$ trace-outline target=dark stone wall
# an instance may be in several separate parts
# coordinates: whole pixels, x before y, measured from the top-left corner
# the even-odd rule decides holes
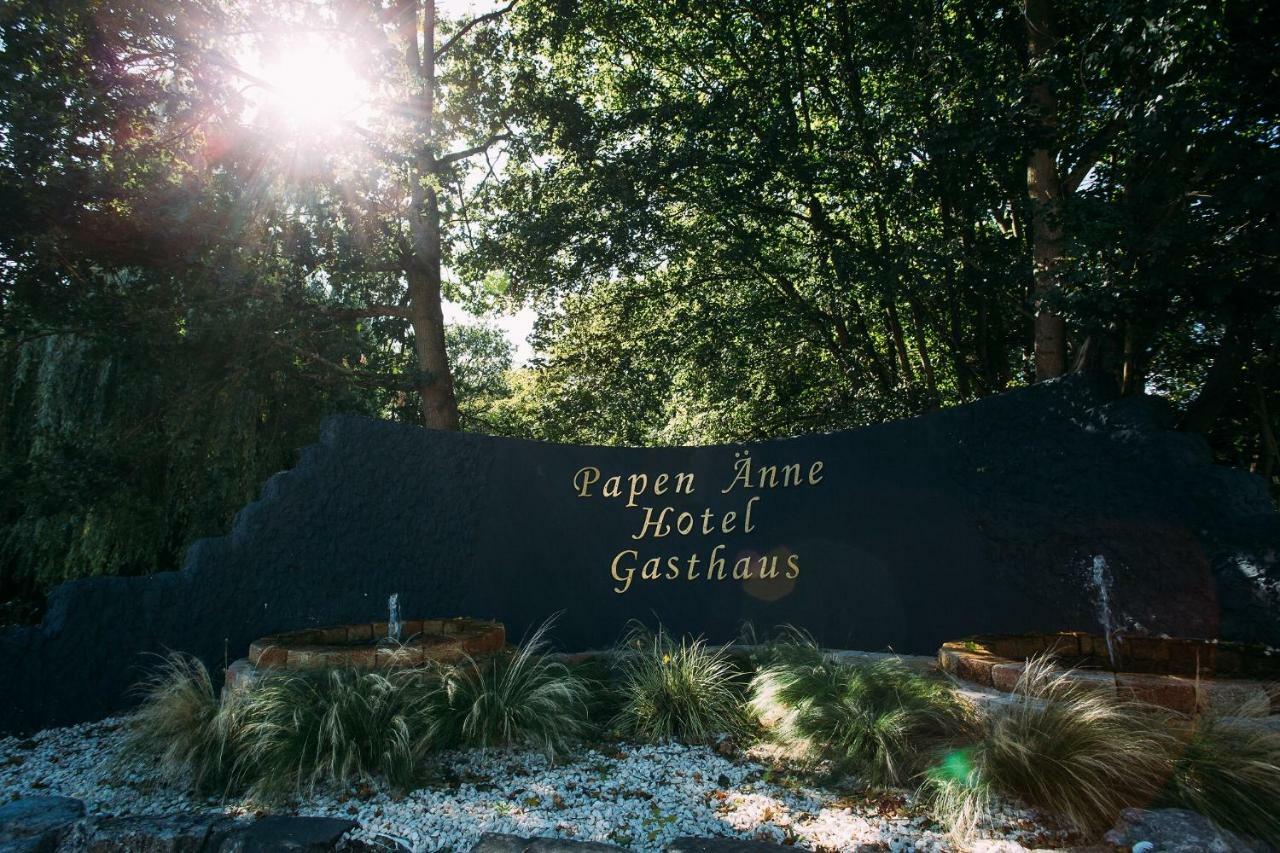
[[[1094,557],[1105,559],[1115,620],[1131,630],[1280,644],[1280,522],[1261,479],[1215,465],[1199,438],[1172,431],[1160,400],[1108,401],[1081,379],[1043,384],[915,419],[852,431],[737,446],[636,449],[562,446],[450,433],[351,417],[328,420],[320,443],[302,451],[297,467],[270,479],[259,500],[240,511],[228,536],[196,542],[181,571],[136,578],[97,578],[70,582],[54,591],[43,624],[0,635],[0,730],[20,730],[92,719],[123,708],[150,654],[174,648],[196,654],[214,668],[243,655],[251,639],[282,630],[385,618],[387,597],[397,591],[406,617],[465,615],[501,619],[513,638],[559,611],[554,640],[569,649],[607,646],[633,618],[726,641],[747,621],[764,630],[785,623],[805,627],[830,646],[930,654],[943,641],[972,633],[1099,628],[1098,593],[1091,580]],[[823,464],[817,484],[723,492],[744,453],[756,464]],[[626,474],[643,473],[653,485],[660,472],[693,472],[692,494],[646,495],[627,508]],[[634,579],[624,594],[610,571],[615,554],[630,549],[662,560],[660,580]],[[647,506],[695,513],[695,532],[637,539]],[[739,555],[777,555],[778,578],[731,579]],[[572,481],[584,465],[602,471],[591,497],[579,497]],[[705,509],[717,524],[728,510],[739,513],[732,533],[701,533]],[[704,576],[712,553],[726,558],[724,581]],[[599,493],[611,473],[624,475],[621,499]],[[752,532],[741,530],[746,502],[752,497]],[[794,555],[799,575],[787,580],[787,555]],[[697,577],[689,580],[687,560],[698,553]],[[680,577],[664,577],[674,556]]]

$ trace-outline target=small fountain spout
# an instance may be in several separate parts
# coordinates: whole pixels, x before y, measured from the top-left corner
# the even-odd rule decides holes
[[[1105,559],[1102,555],[1098,555],[1093,558],[1092,578],[1093,584],[1098,594],[1098,617],[1103,629],[1110,663],[1113,671],[1117,668],[1117,661],[1114,646],[1114,636],[1115,631],[1110,602],[1110,580]]]
[[[387,632],[387,639],[397,642],[401,642],[401,628],[398,598],[398,593],[392,593],[388,601],[389,611],[389,615]]]

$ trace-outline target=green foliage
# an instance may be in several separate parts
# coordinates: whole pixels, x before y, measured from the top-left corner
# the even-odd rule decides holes
[[[344,784],[383,776],[394,786],[407,789],[419,776],[420,762],[432,745],[431,700],[441,688],[432,673],[415,670],[376,672],[334,670],[317,673],[296,672],[272,674],[246,692],[242,700],[227,694],[226,701],[245,703],[245,739],[241,759],[252,796],[268,800],[311,789],[322,783]]]
[[[140,705],[130,718],[124,748],[126,755],[141,755],[154,762],[160,778],[170,784],[202,794],[224,794],[238,787],[245,768],[242,762],[246,744],[246,708],[239,695],[216,696],[208,670],[198,659],[177,653],[169,653],[148,679],[139,685]]]
[[[998,3],[822,5],[786,0],[744,4],[666,4],[643,0],[518,5],[513,17],[513,111],[528,133],[486,201],[490,226],[466,261],[477,269],[503,268],[517,293],[532,295],[543,309],[537,335],[544,358],[517,387],[510,422],[538,436],[612,444],[734,441],[875,423],[997,392],[1030,380],[1031,342],[1027,315],[1035,236],[1027,193],[1027,155],[1035,147],[1047,148],[1063,179],[1063,289],[1054,307],[1068,316],[1070,356],[1136,394],[1149,385],[1170,394],[1192,428],[1207,432],[1220,458],[1273,475],[1280,469],[1273,433],[1280,392],[1274,226],[1280,158],[1274,135],[1280,108],[1267,59],[1279,49],[1276,9],[1238,4],[1052,3],[1054,38],[1048,55],[1029,65],[1025,15]],[[1059,113],[1046,133],[1028,92],[1047,81]]]
[[[936,814],[958,837],[969,837],[987,817],[994,795],[1009,797],[1046,811],[1072,829],[1092,835],[1110,826],[1124,807],[1150,805],[1171,775],[1177,740],[1170,731],[1171,719],[1152,708],[1118,699],[1112,692],[1082,686],[1044,657],[1029,660],[1010,700],[989,704],[983,717],[981,738],[975,745],[950,754],[934,768],[926,786]]]
[[[900,785],[909,783],[928,766],[942,747],[956,742],[970,729],[970,713],[946,683],[910,671],[898,660],[890,658],[871,663],[845,663],[825,654],[807,638],[798,636],[774,645],[751,681],[750,708],[774,738],[812,763],[829,763],[834,772],[853,772],[874,785]]]
[[[576,675],[564,664],[543,658],[544,638],[551,622],[544,623],[515,651],[479,660],[467,658],[446,668],[440,673],[441,689],[434,694],[430,717],[432,741],[462,747],[536,748],[553,759],[586,733],[589,692],[588,683]]]
[[[1280,843],[1280,734],[1244,720],[1229,724],[1210,714],[1192,721],[1176,752],[1172,778],[1165,797],[1170,804],[1194,810],[1228,829],[1275,844]]]
[[[587,731],[588,682],[543,655],[548,621],[513,653],[434,666],[383,670],[268,671],[252,684],[216,695],[206,667],[194,658],[172,653],[140,687],[142,702],[132,716],[124,753],[154,759],[164,780],[203,793],[247,792],[252,798],[269,801],[327,784],[340,785],[382,777],[400,790],[411,787],[422,776],[424,759],[434,751],[450,748],[537,748],[552,758],[564,752]]]
[[[632,627],[618,652],[621,707],[611,724],[623,737],[652,742],[675,738],[690,743],[707,743],[718,734],[741,735],[747,730],[747,721],[743,712],[739,673],[724,647],[712,648],[702,639],[681,638],[677,643],[661,626],[653,633],[640,624]]]

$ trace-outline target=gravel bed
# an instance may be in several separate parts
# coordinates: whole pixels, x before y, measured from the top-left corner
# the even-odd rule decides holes
[[[587,749],[553,765],[538,753],[471,750],[442,755],[437,782],[400,796],[378,785],[319,790],[279,810],[291,813],[354,819],[366,841],[378,835],[395,839],[415,851],[467,851],[484,831],[607,842],[639,851],[659,851],[665,843],[682,836],[727,836],[779,842],[816,850],[851,850],[864,843],[893,851],[944,851],[956,849],[905,792],[850,795],[818,787],[747,757],[731,760],[704,746],[619,744]],[[43,731],[26,739],[0,738],[0,802],[30,795],[64,795],[84,800],[90,814],[117,816],[217,810],[241,814],[256,808],[247,802],[197,799],[157,782],[144,764],[123,762],[117,755],[125,720],[113,717],[99,722]],[[1063,837],[1037,824],[1032,813],[1007,807],[972,850],[1015,851],[1061,843]]]

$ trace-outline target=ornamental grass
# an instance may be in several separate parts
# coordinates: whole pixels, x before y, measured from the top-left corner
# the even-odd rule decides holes
[[[750,708],[772,738],[813,766],[826,765],[833,775],[851,773],[874,785],[904,785],[928,767],[940,749],[959,740],[972,729],[971,713],[947,683],[913,672],[893,657],[870,663],[843,662],[823,652],[810,638],[795,632],[788,639],[769,646],[750,685]]]
[[[167,783],[202,794],[224,794],[240,786],[246,730],[246,708],[239,695],[229,695],[220,699],[207,669],[199,659],[175,652],[164,656],[149,676],[135,688],[141,702],[130,718],[123,746],[123,756],[140,756],[155,763],[157,774]]]
[[[1029,660],[1009,699],[989,705],[983,717],[980,740],[968,747],[952,752],[933,770],[925,787],[938,817],[957,837],[968,838],[988,819],[995,796],[1016,800],[1051,814],[1067,828],[1092,836],[1108,828],[1126,806],[1149,806],[1160,794],[1171,775],[1176,744],[1170,716],[1148,706],[1120,699],[1111,691],[1083,685],[1043,656]]]
[[[216,692],[207,668],[196,658],[175,653],[167,656],[140,688],[141,702],[130,718],[122,756],[152,761],[164,781],[203,794],[247,793],[252,799],[268,802],[323,786],[383,779],[402,791],[420,779],[428,755],[446,748],[536,748],[555,758],[587,731],[588,685],[562,664],[549,661],[541,654],[548,625],[543,625],[514,652],[429,667],[380,670],[270,671],[247,687]]]
[[[703,638],[672,638],[661,625],[653,632],[641,625],[632,625],[619,652],[618,709],[611,726],[621,737],[648,742],[676,739],[689,743],[707,743],[719,735],[742,736],[749,726],[742,695],[742,675],[728,655],[728,647],[712,647]]]

